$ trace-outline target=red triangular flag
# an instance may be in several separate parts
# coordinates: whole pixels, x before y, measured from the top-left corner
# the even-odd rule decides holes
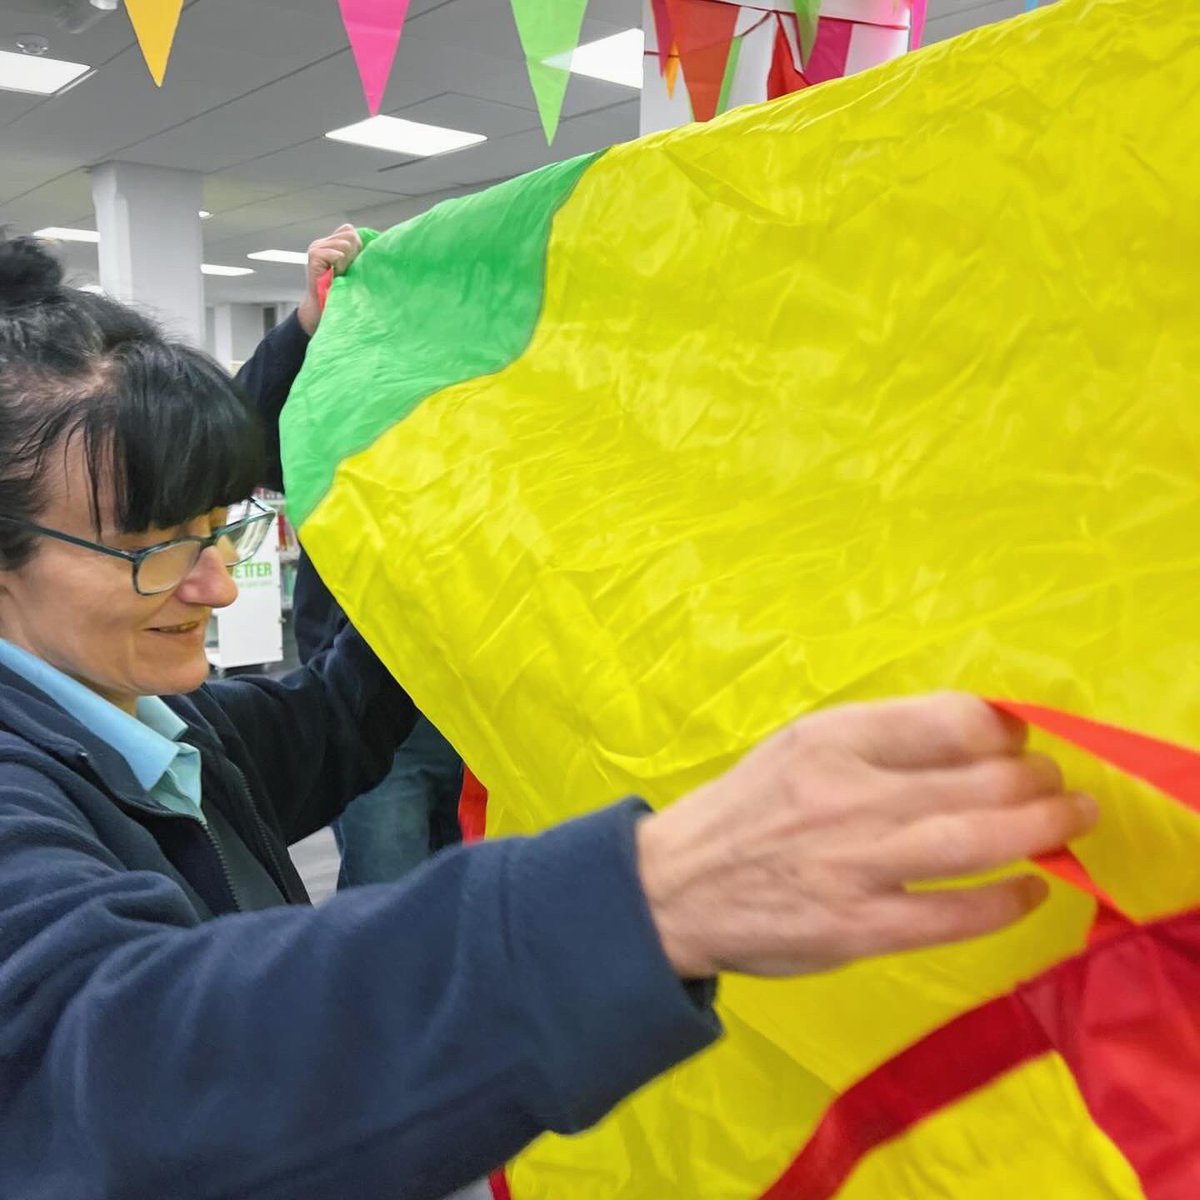
[[[668,0],[651,0],[656,37],[660,74],[666,76],[669,60],[674,43],[674,36],[668,4]]]
[[[707,121],[716,115],[733,37],[741,9],[737,5],[704,0],[668,0],[668,6],[685,82],[691,101],[694,120]]]
[[[796,68],[792,48],[783,24],[784,16],[779,13],[771,64],[767,78],[767,99],[772,100],[798,91],[808,86],[808,82],[804,75]]]
[[[378,114],[398,47],[410,0],[339,0],[340,10],[360,76],[368,109],[372,116]]]

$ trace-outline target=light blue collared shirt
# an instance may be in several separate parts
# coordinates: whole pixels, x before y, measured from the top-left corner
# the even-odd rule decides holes
[[[206,822],[201,809],[201,765],[199,751],[178,741],[187,726],[158,696],[139,699],[135,718],[51,665],[7,641],[0,639],[0,663],[22,676],[108,744],[124,758],[141,787],[162,807]]]

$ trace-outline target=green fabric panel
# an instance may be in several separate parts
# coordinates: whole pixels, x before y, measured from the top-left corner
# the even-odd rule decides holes
[[[345,458],[364,450],[426,397],[462,381],[501,370],[522,353],[532,337],[542,307],[547,247],[553,217],[598,153],[552,165],[470,196],[451,200],[383,234],[364,233],[365,249],[346,276],[335,280],[322,321],[281,418],[282,453],[290,512],[295,525],[301,525],[332,485],[336,467]]]

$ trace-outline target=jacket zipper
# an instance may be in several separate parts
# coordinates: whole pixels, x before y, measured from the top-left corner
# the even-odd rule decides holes
[[[243,800],[252,815],[260,842],[270,860],[276,883],[285,899],[291,900],[292,896],[282,867],[278,860],[270,837],[256,805],[244,774],[232,759],[227,759],[227,764],[232,770]]]
[[[176,813],[163,807],[144,804],[124,794],[121,798],[124,803],[159,818],[184,821],[199,826],[215,855],[235,911],[243,912],[226,859],[216,839],[205,822],[181,813]],[[100,783],[104,782],[91,767],[90,757],[85,751],[79,755],[79,761],[87,767]]]
[[[234,910],[238,912],[243,911],[237,894],[227,862],[218,842],[205,823],[198,821],[194,822],[201,826],[209,843],[214,851],[222,872],[228,890],[234,906]],[[183,820],[195,820],[193,819],[181,814]]]

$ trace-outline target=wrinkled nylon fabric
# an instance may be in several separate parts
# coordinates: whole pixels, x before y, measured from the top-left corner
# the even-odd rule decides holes
[[[613,149],[586,167],[565,203],[545,206],[544,292],[529,342],[505,360],[496,313],[427,335],[398,324],[366,352],[374,325],[405,292],[408,267],[376,243],[335,293],[303,382],[304,405],[354,425],[360,397],[395,404],[388,427],[304,449],[298,421],[288,456],[314,455],[332,485],[314,497],[301,537],[348,612],[489,788],[488,834],[530,831],[633,791],[663,805],[717,772],[786,719],[830,702],[950,686],[1072,710],[1191,745],[1200,744],[1200,710],[1188,666],[1200,648],[1195,618],[1200,447],[1200,309],[1194,284],[1200,259],[1200,6],[1165,0],[1065,0],[1040,12],[762,108]],[[1048,905],[1017,928],[971,944],[887,959],[789,985],[728,979],[720,1003],[730,1036],[714,1051],[643,1091],[591,1134],[538,1142],[510,1171],[514,1200],[658,1200],[664,1195],[749,1200],[770,1187],[839,1093],[933,1029],[1060,962],[1084,944],[1092,901],[1056,882]],[[1056,1070],[1037,1062],[932,1118],[865,1162],[897,1200],[1003,1195],[1010,1158],[1047,1194],[1137,1196],[1137,1182]],[[1200,902],[1200,820],[1151,790],[1056,745],[1073,783],[1101,798],[1105,820],[1076,850],[1103,889],[1137,919],[1176,912]],[[501,366],[386,399],[410,354],[454,362],[464,343]],[[371,256],[389,260],[387,283],[371,287]],[[479,242],[464,212],[463,257]],[[361,314],[335,323],[361,297]]]

